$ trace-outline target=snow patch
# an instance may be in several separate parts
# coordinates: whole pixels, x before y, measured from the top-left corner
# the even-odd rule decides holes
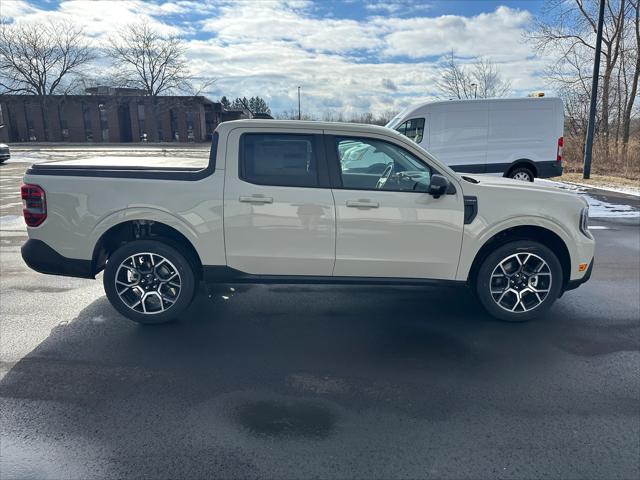
[[[589,204],[589,218],[605,218],[609,217],[624,218],[640,218],[640,210],[629,205],[623,205],[613,204],[595,199],[587,195],[583,195]]]

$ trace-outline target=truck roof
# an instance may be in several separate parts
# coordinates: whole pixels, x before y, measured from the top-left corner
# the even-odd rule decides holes
[[[220,131],[223,129],[232,129],[241,126],[255,128],[273,128],[294,129],[298,128],[311,129],[323,129],[362,132],[373,132],[377,131],[388,135],[391,133],[388,128],[379,125],[339,122],[296,120],[253,119],[243,119],[231,121],[221,123],[216,130]]]

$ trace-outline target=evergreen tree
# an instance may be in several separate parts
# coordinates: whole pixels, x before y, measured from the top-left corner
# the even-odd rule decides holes
[[[262,113],[271,114],[271,111],[268,105],[265,100],[260,97],[255,97],[253,106],[252,107],[252,111],[255,113]]]
[[[237,97],[231,103],[226,96],[223,96],[220,101],[226,110],[240,110],[247,109],[254,113],[262,113],[271,114],[270,108],[265,100],[259,96],[251,97],[250,99]]]

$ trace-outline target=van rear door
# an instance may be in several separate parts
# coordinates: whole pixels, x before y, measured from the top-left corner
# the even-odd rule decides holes
[[[506,173],[508,169],[519,161],[524,160],[534,163],[539,174],[545,164],[555,164],[558,152],[558,140],[562,135],[562,103],[556,99],[538,98],[532,99],[518,99],[489,102],[489,125],[487,147],[487,172],[493,172]],[[555,111],[559,104],[560,112]]]

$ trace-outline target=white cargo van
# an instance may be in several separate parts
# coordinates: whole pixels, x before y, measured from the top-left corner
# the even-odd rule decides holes
[[[431,154],[456,171],[471,173],[500,173],[504,176],[522,180],[533,181],[534,177],[544,178],[562,175],[562,156],[564,113],[561,98],[538,98],[455,100],[430,102],[412,106],[393,118],[387,125],[412,139]]]

